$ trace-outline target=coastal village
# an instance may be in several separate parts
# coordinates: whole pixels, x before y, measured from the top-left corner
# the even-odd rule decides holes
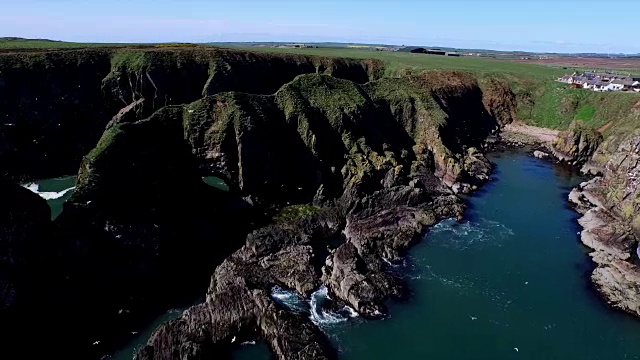
[[[640,76],[624,76],[608,73],[585,72],[579,74],[574,72],[572,75],[566,75],[556,80],[562,83],[568,84],[573,88],[580,88],[598,92],[615,91],[627,91],[640,92]]]

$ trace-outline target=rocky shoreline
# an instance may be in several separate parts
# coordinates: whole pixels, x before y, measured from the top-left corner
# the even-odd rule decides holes
[[[422,236],[428,227],[445,218],[461,218],[464,210],[463,201],[444,185],[433,187],[441,181],[428,172],[414,173],[408,185],[393,185],[363,196],[355,191],[347,192],[333,204],[321,206],[312,214],[299,219],[272,224],[253,232],[247,237],[246,244],[223,262],[215,271],[204,303],[193,307],[183,313],[182,317],[160,327],[145,346],[136,355],[135,359],[205,359],[212,354],[230,353],[234,343],[260,338],[267,341],[274,356],[279,359],[335,359],[336,355],[322,331],[306,314],[292,312],[278,303],[270,294],[274,286],[294,291],[306,298],[323,285],[327,288],[336,308],[349,307],[362,316],[371,319],[378,319],[388,315],[384,301],[392,297],[401,299],[407,292],[403,281],[390,270],[389,263],[398,262],[412,244]],[[476,178],[480,181],[486,180],[491,170],[490,163],[478,152],[474,159],[484,165],[475,164]],[[469,184],[459,188],[470,188]]]
[[[566,132],[558,132],[557,137],[550,141],[548,137],[540,136],[546,129],[507,125],[504,133],[508,143],[517,146],[526,144],[534,147],[533,156],[540,158],[554,159],[580,170],[583,174],[594,176],[591,180],[582,183],[570,192],[567,199],[582,216],[577,222],[583,229],[580,234],[581,242],[591,250],[590,256],[595,266],[590,278],[594,287],[610,306],[636,316],[640,316],[640,263],[638,252],[639,225],[634,218],[638,212],[637,196],[640,167],[640,137],[632,135],[611,152],[605,151],[607,143],[600,147],[603,141],[602,135],[575,124]]]

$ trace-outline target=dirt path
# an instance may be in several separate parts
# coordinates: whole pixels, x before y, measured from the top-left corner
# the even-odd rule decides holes
[[[537,127],[514,122],[514,123],[506,125],[504,128],[505,135],[513,134],[531,138],[540,142],[548,144],[552,143],[557,136],[560,131],[551,129]]]

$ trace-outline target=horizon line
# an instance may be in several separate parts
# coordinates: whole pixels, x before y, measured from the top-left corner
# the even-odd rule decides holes
[[[194,44],[198,45],[217,44],[322,44],[363,45],[375,46],[404,47],[446,48],[450,49],[472,51],[483,51],[501,53],[517,53],[540,54],[571,55],[591,54],[598,55],[613,55],[640,56],[640,52],[636,53],[616,52],[590,52],[586,51],[580,52],[561,52],[545,51],[539,52],[527,50],[500,50],[488,48],[460,48],[442,45],[410,45],[402,44],[402,45],[387,43],[376,43],[337,41],[253,41],[249,40],[241,41],[204,41],[200,42],[178,41],[150,42],[116,42],[100,41],[82,42],[63,40],[56,40],[45,38],[26,38],[18,36],[0,36],[0,40],[5,39],[11,39],[31,41],[45,41],[69,43],[84,44],[105,44],[140,45],[167,44],[175,43],[178,44]]]

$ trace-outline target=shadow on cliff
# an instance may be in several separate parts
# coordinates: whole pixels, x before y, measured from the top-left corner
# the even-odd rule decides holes
[[[350,60],[298,55],[259,53],[237,50],[227,50],[210,47],[202,47],[195,49],[172,48],[162,49],[89,49],[46,52],[21,52],[0,54],[0,118],[4,119],[0,127],[0,174],[12,179],[35,178],[47,178],[74,173],[81,159],[94,145],[111,119],[121,110],[127,122],[146,118],[163,106],[189,103],[205,96],[227,91],[237,91],[259,94],[271,94],[300,74],[321,72],[363,83],[380,76],[382,72],[382,62],[374,60]]]

